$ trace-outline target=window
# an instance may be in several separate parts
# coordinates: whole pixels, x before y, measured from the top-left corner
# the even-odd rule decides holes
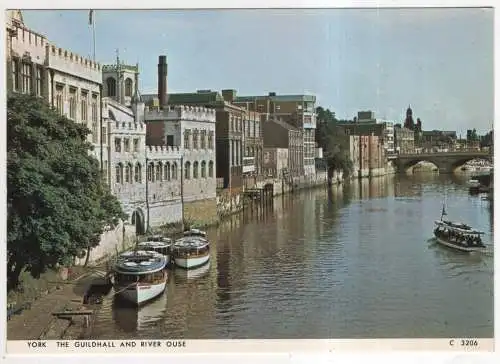
[[[19,64],[19,60],[17,59],[13,59],[12,62],[12,86],[14,91],[20,91],[19,79],[20,73]]]
[[[191,166],[189,161],[188,160],[185,164],[185,174],[184,176],[186,180],[190,179],[190,168]]]
[[[72,88],[70,88],[69,97],[69,117],[70,119],[75,120],[76,118],[76,106],[77,108],[76,99],[76,89]]]
[[[204,150],[205,148],[206,150],[206,130],[202,130],[200,133],[200,148]]]
[[[124,152],[130,152],[130,140],[128,138],[124,138],[123,140],[124,146]]]
[[[201,163],[201,178],[206,178],[206,163],[207,162],[203,161]]]
[[[184,133],[184,148],[186,149],[190,149],[189,136],[190,132],[189,130],[185,130]]]
[[[37,66],[36,69],[36,95],[38,96],[42,96],[42,68],[39,66]]]
[[[92,122],[92,142],[95,144],[99,143],[98,142],[98,127],[97,122]]]
[[[115,152],[121,152],[121,139],[119,138],[115,138]]]
[[[60,113],[58,114],[63,115],[64,110],[63,99],[63,87],[62,85],[58,85],[57,87],[56,85],[56,110]]]
[[[178,167],[176,162],[173,162],[172,166],[172,170],[171,177],[174,181],[175,180],[177,179],[177,173]]]
[[[95,94],[93,94],[92,97],[92,103],[91,107],[92,119],[93,122],[97,122],[98,120],[98,103],[97,105],[98,100],[98,96]]]
[[[116,167],[115,169],[116,179],[116,183],[121,184],[123,183],[123,166],[120,162]]]
[[[168,162],[166,162],[164,168],[164,180],[166,181],[170,181],[170,174],[171,176],[170,169],[170,163]]]
[[[147,180],[150,182],[154,182],[154,165],[153,163],[149,163],[147,169]]]
[[[105,145],[107,144],[107,130],[105,126],[102,127],[101,136],[102,144]]]
[[[199,133],[197,129],[196,128],[193,132],[192,138],[193,142],[193,149],[197,150],[198,148],[198,139]]]
[[[130,163],[128,163],[125,168],[125,182],[128,183],[132,183],[132,167]]]
[[[214,136],[214,132],[213,131],[209,131],[208,136],[208,149],[213,149],[213,145],[214,141],[213,140]]]
[[[108,77],[106,81],[107,92],[107,96],[114,97],[112,96],[116,96],[116,80],[112,77]]]
[[[138,140],[137,138],[133,140],[133,147],[134,152],[139,152],[139,138]]]
[[[230,149],[231,157],[231,166],[234,166],[235,164],[235,152],[236,154],[235,140],[231,141],[231,151]]]
[[[213,177],[214,173],[214,162],[212,161],[209,162],[208,176],[211,178]]]
[[[167,147],[168,146],[174,146],[174,136],[172,135],[167,135],[166,140]]]
[[[32,81],[32,68],[31,64],[26,63],[22,63],[22,85],[23,87],[22,92],[28,94],[30,94],[32,89],[31,85]]]
[[[82,91],[81,94],[80,106],[81,110],[80,109],[81,119],[83,121],[87,121],[88,119],[88,94],[86,91]]]
[[[135,182],[138,183],[142,183],[142,168],[140,163],[137,163],[135,166]]]
[[[197,161],[196,160],[193,164],[193,179],[197,179],[198,177],[198,171],[199,165]]]
[[[127,96],[131,97],[132,95],[132,85],[133,83],[131,79],[129,78],[128,77],[125,81],[125,96]]]
[[[159,162],[156,166],[156,181],[162,181],[163,173],[163,166],[162,162]]]

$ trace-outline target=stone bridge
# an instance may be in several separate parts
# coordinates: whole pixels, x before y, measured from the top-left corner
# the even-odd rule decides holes
[[[411,154],[400,154],[397,158],[393,160],[395,166],[400,173],[404,173],[410,168],[422,161],[433,163],[438,168],[440,173],[452,173],[459,167],[471,160],[476,159],[483,159],[492,161],[492,157],[489,152],[481,151],[455,151],[453,152],[423,153]]]

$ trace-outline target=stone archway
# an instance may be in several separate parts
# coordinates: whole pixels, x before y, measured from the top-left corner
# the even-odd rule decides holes
[[[405,173],[412,169],[418,165],[420,164],[418,163],[424,162],[429,163],[435,166],[440,172],[443,170],[443,166],[437,161],[432,159],[424,158],[420,159],[419,157],[418,159],[414,159],[405,163],[401,165],[401,171],[399,172]]]
[[[131,218],[131,222],[135,227],[136,235],[144,235],[146,231],[145,226],[145,221],[144,214],[141,208],[136,208],[132,214]]]

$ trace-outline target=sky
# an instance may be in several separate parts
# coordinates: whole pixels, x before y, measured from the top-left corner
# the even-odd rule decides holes
[[[263,95],[273,91],[279,94],[312,94],[317,96],[317,105],[334,111],[339,119],[352,119],[359,110],[373,110],[378,119],[403,122],[407,107],[411,105],[414,117],[422,120],[424,130],[455,130],[465,136],[466,129],[475,128],[482,134],[492,128],[494,117],[494,71],[493,10],[476,8],[420,9],[357,9],[174,10],[95,10],[96,60],[105,64],[116,63],[116,51],[125,63],[140,65],[140,89],[143,94],[157,92],[157,67],[159,55],[168,55],[168,92],[192,92],[202,89],[220,90],[229,88],[237,90],[238,95]],[[83,56],[92,56],[92,30],[88,22],[88,10],[24,10],[23,15],[27,27],[45,35],[53,43]]]

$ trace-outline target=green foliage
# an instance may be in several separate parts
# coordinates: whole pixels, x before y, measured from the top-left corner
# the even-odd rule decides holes
[[[340,126],[339,128],[339,120],[336,119],[335,114],[328,109],[324,110],[321,106],[316,109],[318,122],[316,132],[316,141],[319,147],[323,148],[323,154],[328,166],[329,175],[331,176],[334,170],[342,170],[345,176],[349,175],[352,171],[353,165],[349,153],[349,139]]]
[[[83,251],[98,245],[100,236],[106,225],[114,225],[120,219],[125,217],[119,203],[102,181],[98,161],[88,153],[92,147],[86,140],[89,131],[85,126],[73,122],[57,114],[45,101],[31,96],[21,95],[9,95],[7,103],[7,216],[8,235],[7,240],[7,261],[8,289],[18,286],[20,273],[25,270],[36,278],[47,269],[71,263],[75,256],[81,256]]]

